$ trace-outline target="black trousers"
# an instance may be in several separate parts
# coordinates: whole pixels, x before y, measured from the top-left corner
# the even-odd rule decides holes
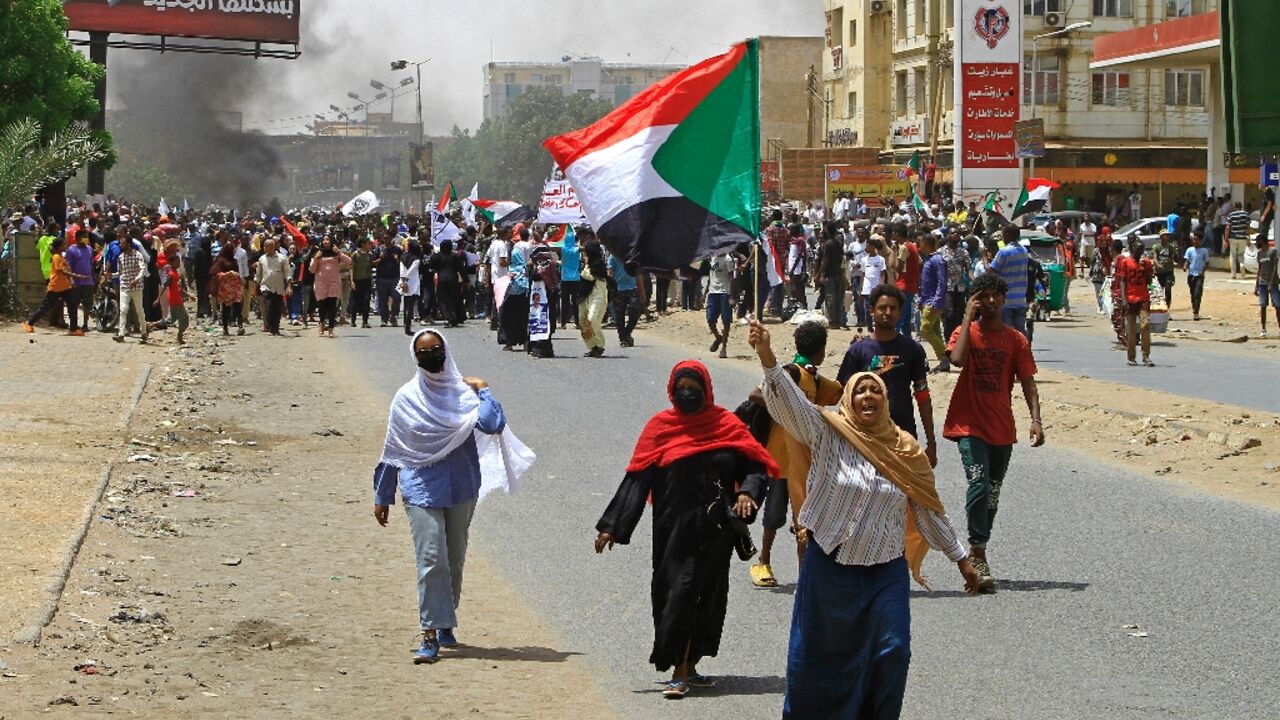
[[[1200,312],[1201,304],[1204,288],[1205,275],[1194,276],[1188,275],[1187,279],[1190,292],[1190,297],[1193,313],[1198,316]]]
[[[419,300],[419,296],[411,296],[403,297],[404,306],[403,325],[406,334],[412,334],[412,327],[413,315],[412,308],[416,307]],[[427,318],[424,316],[424,320]]]
[[[338,297],[331,297],[318,300],[319,314],[319,321],[321,326],[331,331],[336,326],[338,310],[337,312],[338,301]]]
[[[271,334],[278,334],[280,330],[280,323],[284,304],[282,295],[266,291],[260,295],[263,308],[263,312],[267,329]]]
[[[456,281],[439,281],[436,294],[441,316],[444,322],[449,325],[462,324],[466,318],[461,283]]]
[[[399,307],[399,296],[395,289],[398,283],[398,278],[376,278],[376,289],[378,305],[381,321],[389,324],[394,323],[398,315]]]
[[[579,301],[578,280],[563,281],[559,293],[560,300],[559,305],[560,312],[559,316],[561,329],[565,327],[570,320],[578,328],[578,307]]]
[[[78,329],[89,330],[89,322],[94,296],[94,285],[75,285],[70,292],[70,298],[68,302],[68,313],[70,317],[71,329],[77,329],[77,309],[82,310],[84,318]]]
[[[620,291],[615,294],[614,303],[614,312],[619,340],[631,340],[633,332],[638,323],[643,309],[636,290]]]
[[[968,292],[962,291],[948,291],[948,304],[944,319],[944,343],[948,342],[956,329],[960,326],[963,320],[968,299]]]
[[[43,316],[57,307],[57,320],[61,320],[62,308],[64,304],[70,307],[71,330],[77,329],[76,308],[71,299],[72,290],[64,291],[46,291],[41,303],[28,320],[28,324],[35,325]]]
[[[241,302],[235,303],[224,303],[221,307],[221,324],[224,332],[228,330],[233,318],[238,328],[243,326],[241,311]]]
[[[198,278],[195,282],[197,297],[197,316],[201,318],[208,317],[212,314],[211,309],[207,280],[202,278]]]
[[[370,301],[372,293],[373,283],[372,277],[367,279],[354,280],[354,286],[351,296],[349,311],[352,326],[355,326],[357,314],[361,316],[363,324],[367,325],[370,311]]]
[[[665,277],[658,277],[656,280],[656,286],[655,301],[657,312],[664,313],[668,310],[668,301],[670,290],[670,279]]]

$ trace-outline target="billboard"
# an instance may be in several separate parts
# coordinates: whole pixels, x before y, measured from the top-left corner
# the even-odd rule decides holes
[[[1016,196],[1022,182],[1015,138],[1015,126],[1020,114],[1022,20],[1023,4],[1009,0],[959,0],[956,21],[957,62],[954,71],[959,103],[955,116],[955,189],[967,199],[976,199],[993,189]]]
[[[827,208],[831,207],[837,192],[850,192],[853,196],[865,199],[878,199],[884,197],[903,199],[911,194],[911,182],[907,167],[899,165],[887,165],[861,166],[838,164],[828,164],[825,170]]]
[[[1226,125],[1226,146],[1233,152],[1244,154],[1280,154],[1280,99],[1269,79],[1273,73],[1276,33],[1280,31],[1280,14],[1262,11],[1255,4],[1231,0],[1221,0],[1220,7],[1221,69]]]
[[[418,189],[434,189],[433,143],[429,142],[422,144],[410,144],[410,151],[411,161],[410,165],[411,187]]]
[[[69,29],[75,31],[200,38],[290,44],[298,45],[300,34],[300,0],[63,0],[63,10],[69,22]]]

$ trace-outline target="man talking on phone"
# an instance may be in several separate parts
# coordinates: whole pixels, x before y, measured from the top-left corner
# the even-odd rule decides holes
[[[986,551],[1017,432],[1012,411],[1012,391],[1015,378],[1020,381],[1031,419],[1029,437],[1032,447],[1040,447],[1045,441],[1037,388],[1034,378],[1036,367],[1028,341],[1023,334],[1003,323],[1002,312],[1009,287],[1003,278],[993,272],[979,276],[974,282],[961,325],[954,332],[947,347],[950,364],[962,368],[952,395],[943,430],[944,437],[957,443],[967,477],[966,508],[972,562],[979,575],[979,592],[994,592],[995,584]]]

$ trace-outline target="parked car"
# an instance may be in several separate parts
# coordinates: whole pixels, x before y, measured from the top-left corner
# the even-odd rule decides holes
[[[1167,216],[1143,218],[1132,222],[1114,231],[1113,236],[1127,241],[1130,236],[1136,233],[1148,249],[1158,243],[1160,234],[1167,231],[1168,225]],[[1199,219],[1192,219],[1192,231],[1200,227]]]
[[[1079,225],[1087,218],[1091,219],[1094,224],[1100,228],[1107,222],[1107,216],[1103,213],[1088,211],[1062,211],[1049,213],[1037,214],[1032,217],[1032,225],[1038,229],[1048,232],[1050,225],[1058,220],[1065,220],[1073,233],[1079,234]]]

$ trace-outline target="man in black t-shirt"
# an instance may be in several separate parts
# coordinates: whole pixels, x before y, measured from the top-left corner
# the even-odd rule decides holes
[[[821,246],[817,271],[815,275],[815,285],[820,284],[820,298],[830,329],[845,327],[844,308],[844,274],[843,270],[844,246],[841,237],[834,223],[827,223],[824,227],[825,240]]]
[[[903,292],[894,286],[882,284],[873,289],[868,299],[874,329],[872,334],[851,344],[842,362],[836,380],[844,385],[857,372],[875,372],[886,384],[891,419],[898,427],[917,438],[918,434],[912,403],[913,396],[918,407],[926,441],[925,450],[932,467],[937,465],[937,455],[931,403],[927,381],[928,368],[925,352],[919,343],[899,333],[897,327],[905,300]]]
[[[401,248],[397,244],[395,230],[386,230],[381,246],[374,250],[372,264],[374,268],[376,298],[381,321],[381,327],[396,326],[399,312],[400,296],[395,290],[400,278],[400,262],[402,254]]]

